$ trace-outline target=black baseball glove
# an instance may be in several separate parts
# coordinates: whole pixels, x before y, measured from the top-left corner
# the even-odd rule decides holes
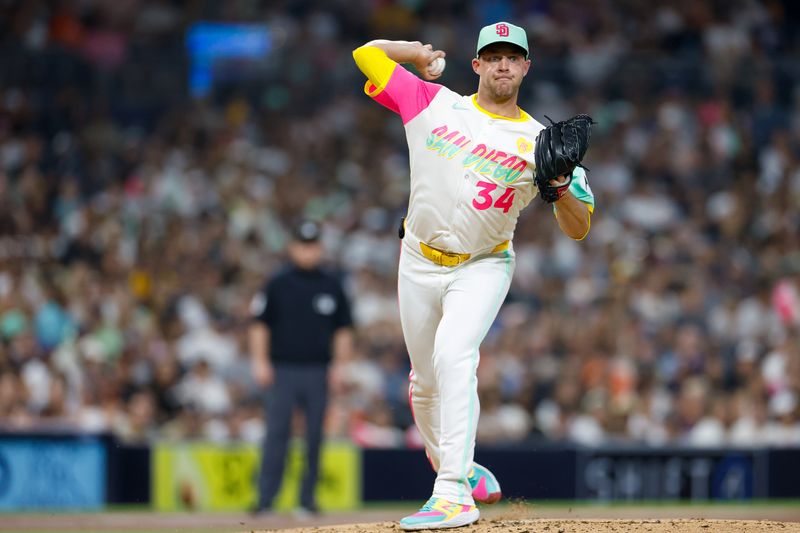
[[[534,156],[536,165],[534,181],[539,190],[539,194],[545,202],[552,203],[558,200],[566,193],[572,180],[572,172],[577,165],[582,167],[581,162],[587,150],[591,134],[591,127],[594,122],[588,114],[580,114],[565,121],[554,122],[548,117],[551,124],[541,131],[536,139]],[[558,181],[559,177],[566,174],[566,180],[557,185],[551,185],[550,181],[554,179]]]

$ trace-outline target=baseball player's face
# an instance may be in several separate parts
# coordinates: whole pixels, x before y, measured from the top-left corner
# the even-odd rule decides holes
[[[530,67],[530,60],[525,59],[523,52],[517,47],[505,44],[493,44],[483,49],[479,57],[472,60],[473,71],[480,76],[479,86],[495,101],[501,101],[516,97],[521,84]]]

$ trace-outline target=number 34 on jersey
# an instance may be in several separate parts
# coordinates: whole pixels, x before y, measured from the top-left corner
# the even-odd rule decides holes
[[[478,181],[476,184],[478,188],[477,197],[472,200],[472,204],[475,209],[482,211],[491,208],[503,209],[503,213],[507,213],[513,204],[515,194],[516,190],[512,187],[503,188],[501,193],[495,193],[495,191],[498,187],[497,183],[486,181]],[[495,194],[496,198],[492,195]]]

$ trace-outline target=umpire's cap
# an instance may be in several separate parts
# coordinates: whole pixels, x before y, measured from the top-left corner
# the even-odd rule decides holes
[[[486,26],[482,28],[479,34],[477,45],[477,56],[488,45],[500,42],[508,43],[519,47],[524,50],[526,60],[529,54],[529,49],[527,35],[524,29],[518,26],[505,22],[498,22]]]
[[[293,238],[297,241],[307,243],[317,242],[321,235],[321,229],[318,223],[312,220],[306,220],[301,220],[295,227],[293,233]]]

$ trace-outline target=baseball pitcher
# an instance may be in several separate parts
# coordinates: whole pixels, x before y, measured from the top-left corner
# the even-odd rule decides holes
[[[398,288],[402,327],[411,361],[409,397],[429,460],[437,475],[430,500],[416,513],[399,521],[404,530],[451,528],[473,523],[480,517],[476,502],[493,503],[502,497],[499,483],[489,470],[473,461],[479,407],[476,372],[479,361],[479,348],[507,293],[515,266],[512,239],[519,214],[537,194],[546,202],[551,203],[560,229],[572,239],[583,239],[589,230],[594,198],[580,163],[588,145],[592,120],[584,114],[546,127],[517,106],[518,90],[531,65],[525,30],[504,21],[484,27],[480,32],[472,68],[479,78],[477,93],[464,97],[433,81],[442,74],[445,53],[421,42],[374,40],[353,51],[356,64],[367,77],[366,94],[401,117],[406,133],[410,156],[410,200],[402,234]],[[398,64],[413,63],[424,81]]]

